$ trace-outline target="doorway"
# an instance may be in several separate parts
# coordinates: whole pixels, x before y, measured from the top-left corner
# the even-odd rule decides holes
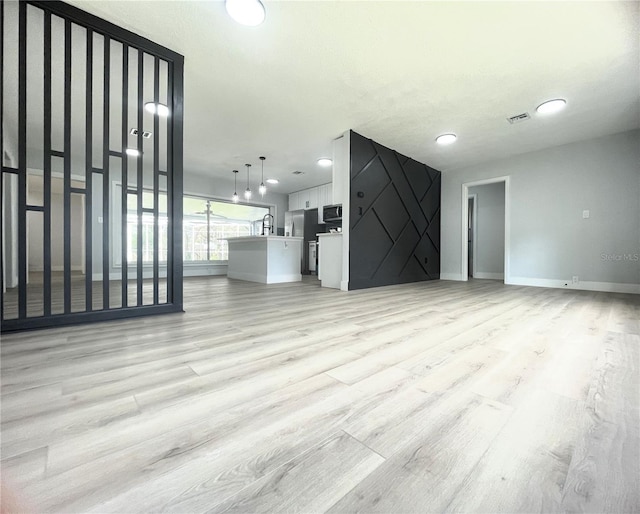
[[[466,281],[470,278],[501,280],[509,284],[510,225],[509,176],[462,183],[462,224],[461,279]]]
[[[468,238],[467,236],[468,246],[468,272],[469,278],[473,278],[475,276],[474,259],[476,252],[475,244],[476,240],[476,233],[477,229],[476,225],[476,202],[477,194],[469,194],[468,205],[467,230]]]

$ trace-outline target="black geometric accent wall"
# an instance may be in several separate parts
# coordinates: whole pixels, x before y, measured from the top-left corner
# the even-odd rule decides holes
[[[439,279],[440,271],[440,206],[441,172],[351,131],[350,149],[350,264],[349,289],[356,289],[411,282]]]

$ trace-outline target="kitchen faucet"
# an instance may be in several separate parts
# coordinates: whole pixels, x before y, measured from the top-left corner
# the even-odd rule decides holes
[[[262,224],[262,234],[260,235],[267,235],[268,233],[273,233],[273,223],[274,219],[273,215],[269,214],[265,214],[263,217]],[[267,234],[265,233],[265,228],[267,232]]]

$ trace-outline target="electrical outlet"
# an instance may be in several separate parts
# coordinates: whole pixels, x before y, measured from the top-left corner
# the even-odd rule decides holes
[[[573,276],[572,278],[572,282],[575,284],[579,282],[579,276]]]
[[[103,223],[103,218],[104,217],[100,216],[98,218],[98,223],[101,224]]]
[[[590,211],[588,210],[583,210],[583,219],[587,219],[590,218]]]

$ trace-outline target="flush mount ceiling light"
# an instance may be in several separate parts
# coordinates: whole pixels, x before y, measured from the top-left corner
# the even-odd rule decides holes
[[[159,103],[157,104],[153,102],[147,102],[144,107],[147,112],[154,114],[157,112],[158,116],[165,117],[169,116],[169,109],[166,105]]]
[[[248,26],[257,26],[263,22],[266,14],[264,6],[259,0],[225,0],[225,7],[230,17],[240,24]]]
[[[441,145],[448,145],[453,143],[456,141],[457,137],[456,135],[452,133],[447,133],[449,134],[444,134],[439,136],[436,138],[436,142]]]
[[[264,196],[267,190],[266,186],[264,184],[264,160],[267,159],[263,156],[259,157],[261,161],[262,168],[261,183],[259,187],[259,192],[261,196]]]
[[[244,164],[247,168],[247,187],[244,193],[244,197],[248,200],[251,199],[252,194],[251,190],[249,186],[249,177],[251,164]]]
[[[317,160],[318,165],[319,165],[323,167],[327,167],[332,165],[332,160],[328,158],[321,158]]]
[[[541,114],[549,114],[557,112],[565,108],[566,104],[566,100],[562,99],[554,99],[545,102],[539,105],[536,109],[537,112]]]
[[[235,203],[238,203],[239,198],[237,192],[237,178],[238,170],[232,170],[232,171],[234,174],[234,193],[232,197],[232,201]]]
[[[278,184],[279,182],[279,180],[274,178],[270,178],[266,180],[267,183],[272,184]]]
[[[125,151],[125,153],[129,156],[133,157],[137,157],[141,154],[140,153],[137,149],[131,148],[127,148]]]

